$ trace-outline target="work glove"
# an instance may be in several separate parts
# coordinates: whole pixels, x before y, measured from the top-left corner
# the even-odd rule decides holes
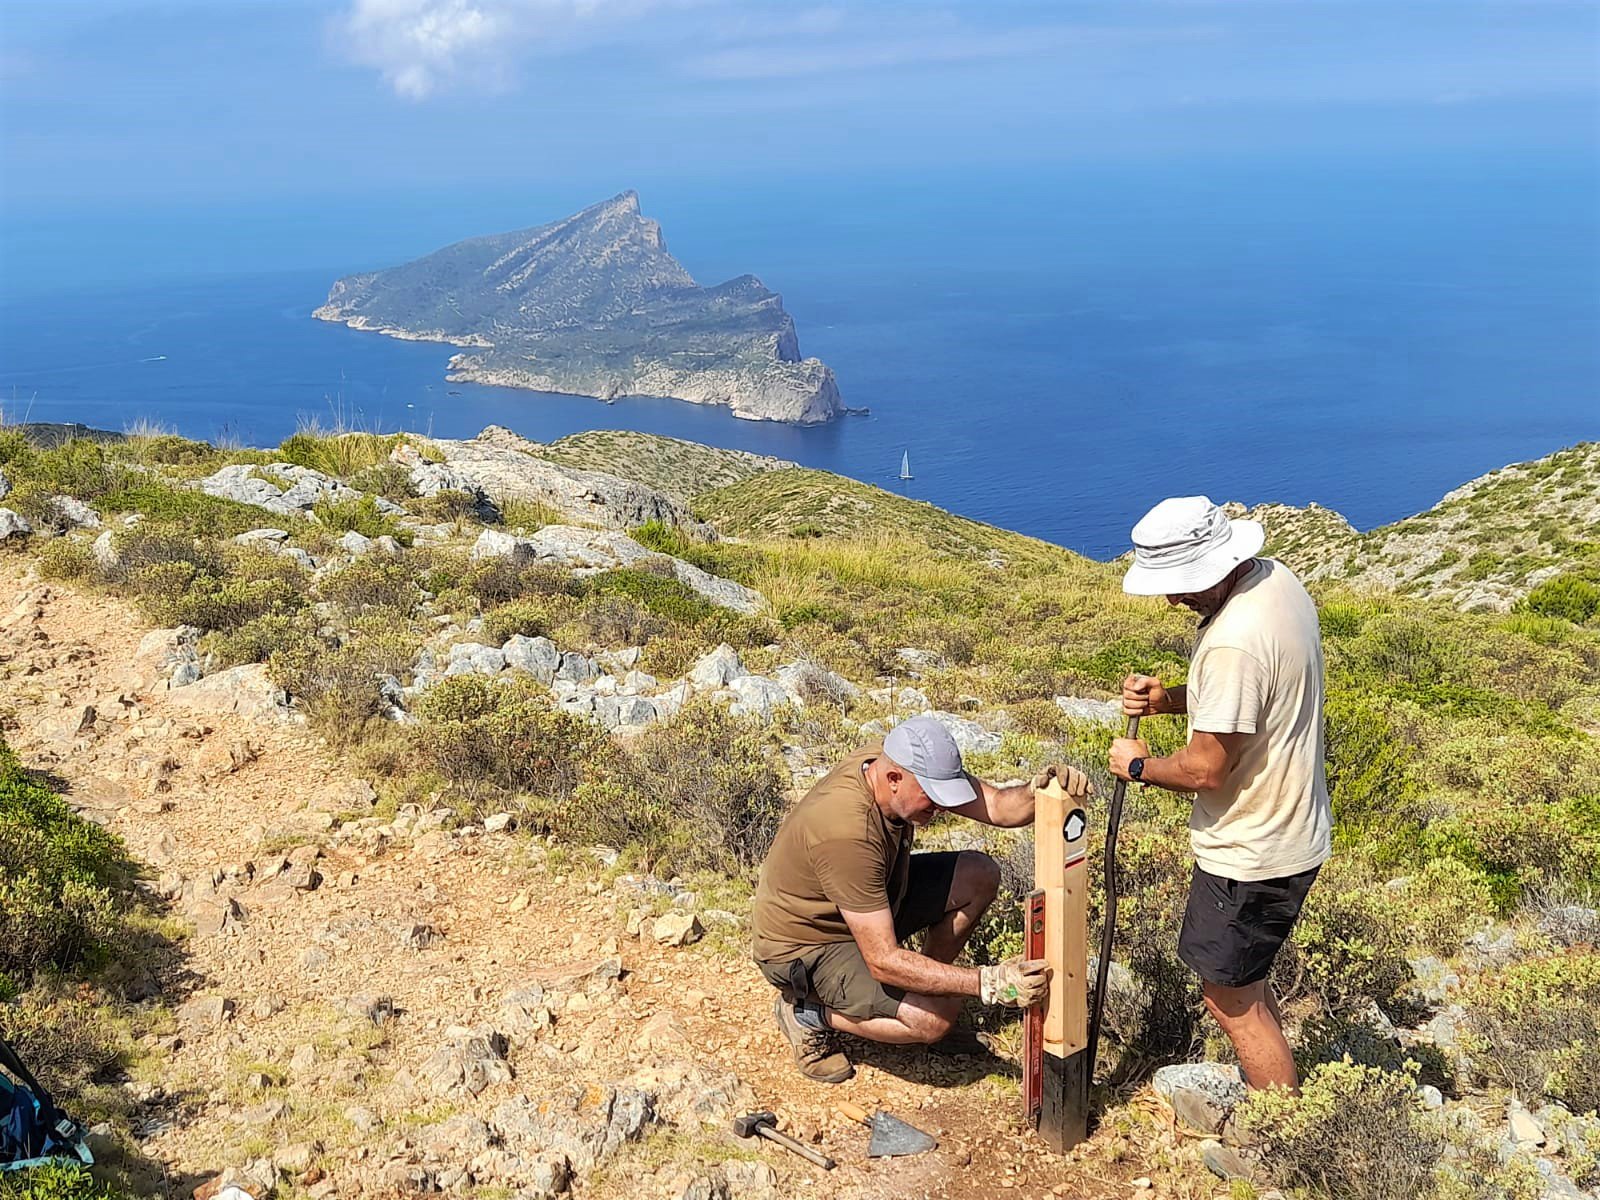
[[[995,965],[980,967],[980,998],[984,1004],[1021,1008],[1029,1007],[1041,1001],[1048,992],[1051,969],[1044,960],[1028,960],[1019,955]]]
[[[1073,767],[1059,763],[1049,765],[1033,778],[1032,786],[1036,791],[1046,788],[1052,779],[1058,780],[1062,789],[1070,799],[1081,800],[1093,793],[1093,788],[1087,776],[1081,771]]]

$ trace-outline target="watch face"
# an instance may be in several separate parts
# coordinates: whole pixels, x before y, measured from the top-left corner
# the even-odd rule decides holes
[[[1136,758],[1130,761],[1129,768],[1129,775],[1132,780],[1137,781],[1141,780],[1144,763],[1144,758]]]

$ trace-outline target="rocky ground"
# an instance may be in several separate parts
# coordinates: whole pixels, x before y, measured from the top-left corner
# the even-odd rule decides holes
[[[169,639],[150,637],[122,601],[36,582],[20,558],[3,563],[0,590],[19,597],[0,623],[9,737],[26,763],[54,775],[80,810],[124,836],[183,931],[147,969],[148,1007],[168,1010],[125,1088],[137,1103],[135,1159],[155,1194],[177,1196],[226,1172],[258,1196],[275,1181],[281,1195],[390,1196],[440,1188],[467,1194],[702,1197],[1117,1196],[1130,1195],[1152,1152],[1108,1128],[1082,1162],[1055,1159],[1019,1128],[1014,1065],[995,1057],[862,1048],[856,1078],[836,1090],[797,1077],[770,1018],[771,991],[740,953],[739,918],[653,894],[671,889],[605,871],[604,855],[567,853],[497,822],[446,830],[442,812],[371,816],[374,793],[293,723],[210,688],[167,688]],[[866,1131],[830,1111],[839,1098],[891,1111],[937,1134],[940,1149],[919,1159],[867,1161]],[[727,1131],[730,1117],[760,1107],[840,1161],[826,1174],[777,1149],[740,1143]]]

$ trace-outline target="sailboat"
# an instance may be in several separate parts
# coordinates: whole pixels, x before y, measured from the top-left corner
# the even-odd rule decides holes
[[[910,480],[914,478],[911,472],[909,464],[909,451],[903,453],[902,465],[900,471],[899,478],[902,480]]]

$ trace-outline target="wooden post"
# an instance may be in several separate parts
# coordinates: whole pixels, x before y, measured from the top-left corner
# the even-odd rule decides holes
[[[1032,1095],[1038,1094],[1037,1129],[1051,1149],[1062,1153],[1087,1137],[1086,1080],[1088,1033],[1087,927],[1087,815],[1071,802],[1053,778],[1047,788],[1035,792],[1035,887],[1043,898],[1043,956],[1052,968],[1051,986],[1043,1008],[1035,1059],[1033,1039],[1026,1048],[1033,1077],[1025,1079],[1024,1095],[1032,1116]]]

